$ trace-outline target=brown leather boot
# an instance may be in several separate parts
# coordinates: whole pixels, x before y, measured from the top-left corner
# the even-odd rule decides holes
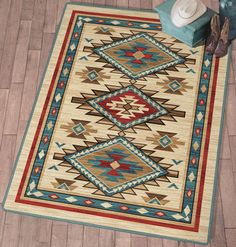
[[[215,53],[216,57],[222,57],[226,55],[228,51],[229,41],[229,35],[230,19],[227,17],[225,17],[225,20],[222,28],[221,33]]]
[[[214,53],[217,46],[220,35],[220,20],[218,15],[214,15],[211,20],[211,33],[207,40],[206,45],[206,52],[210,54],[212,54]]]

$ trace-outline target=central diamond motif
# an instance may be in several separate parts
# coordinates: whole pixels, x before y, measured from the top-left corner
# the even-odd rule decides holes
[[[115,67],[120,70],[125,74],[133,79],[136,79],[169,67],[180,63],[184,62],[184,59],[172,51],[167,47],[152,37],[145,33],[140,33],[126,38],[101,47],[93,50],[110,63]]]
[[[166,174],[166,171],[162,169],[159,165],[152,160],[141,151],[137,149],[134,145],[121,136],[114,139],[91,147],[64,157],[70,163],[102,191],[107,195],[112,195],[128,189],[150,180],[162,176]]]
[[[149,120],[159,117],[168,113],[166,109],[136,88],[133,86],[129,86],[118,90],[112,93],[107,94],[88,101],[89,104],[110,120],[121,129],[126,129]]]
[[[89,72],[87,76],[88,76],[89,80],[92,81],[96,80],[99,76],[95,70],[94,70],[90,72]]]
[[[169,88],[174,92],[180,89],[181,88],[181,84],[176,80],[172,81],[172,82],[168,84]]]

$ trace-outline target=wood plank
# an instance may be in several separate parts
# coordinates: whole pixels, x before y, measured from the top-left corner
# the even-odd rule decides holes
[[[29,42],[30,37],[31,25],[31,21],[21,21],[20,23],[19,34],[17,43],[16,47],[16,51],[13,68],[12,77],[12,82],[15,83],[21,83],[24,81],[26,65],[27,63],[27,58]]]
[[[1,176],[0,183],[0,203],[2,203],[3,198],[11,175],[13,164],[15,145],[16,140],[16,136],[12,135],[3,135],[2,143],[0,151],[1,162],[0,171],[0,178]]]
[[[26,120],[19,120],[18,125],[17,137],[16,138],[15,153],[14,159],[15,161],[17,156],[22,140],[23,142],[23,137],[25,130],[28,121]]]
[[[152,9],[152,0],[141,0],[140,5],[141,9]]]
[[[221,148],[220,159],[230,159],[231,157],[230,145],[229,141],[228,130],[226,121],[225,120],[224,126],[222,131],[223,131],[222,139]]]
[[[0,81],[0,88],[10,88],[11,81],[12,75],[12,71],[15,55],[17,39],[20,21],[21,8],[22,4],[22,0],[12,0],[12,2],[8,18],[6,33],[5,41],[1,60],[0,69],[0,78],[5,78],[1,80]]]
[[[58,4],[57,15],[57,23],[58,25],[61,19],[62,13],[64,9],[66,3],[70,2],[70,0],[58,0]]]
[[[2,50],[4,46],[6,30],[7,28],[8,19],[8,15],[10,10],[11,2],[11,0],[1,0],[0,3],[0,19],[1,27],[0,44],[0,50]]]
[[[131,234],[127,233],[121,232],[116,231],[115,234],[115,246],[118,247],[130,247],[131,245]]]
[[[229,137],[230,141],[231,155],[232,160],[233,172],[236,172],[236,150],[235,152],[236,148],[236,136],[231,136]]]
[[[98,247],[99,245],[99,229],[94,227],[92,227],[84,226],[83,242],[83,246],[90,247]]]
[[[37,241],[37,246],[44,247],[49,247],[51,243],[52,229],[52,220],[40,218],[37,218],[37,235],[35,239],[36,243]]]
[[[163,247],[163,243],[162,239],[159,238],[149,237],[147,239],[148,244],[146,245],[149,247]]]
[[[236,102],[236,92],[235,85],[229,84],[228,87],[228,95],[227,102],[226,115],[228,130],[229,135],[236,135],[236,106],[235,108]]]
[[[113,246],[115,247],[114,235],[115,235],[114,231],[110,230],[100,229],[99,236],[99,247],[101,246],[102,247],[113,247]]]
[[[6,135],[11,135],[9,134],[16,135],[17,133],[18,125],[20,109],[21,101],[22,98],[23,84],[12,84],[10,90],[9,94],[7,107],[6,112],[5,122],[4,129],[3,133]]]
[[[147,237],[139,235],[131,234],[131,247],[148,247],[148,244]]]
[[[67,243],[66,247],[82,247],[83,245],[83,233],[84,227],[83,225],[73,224],[68,224],[67,242]]]
[[[50,54],[54,39],[55,35],[54,33],[44,33],[43,38],[43,42],[41,51],[40,56],[40,62],[39,67],[37,89],[39,86],[41,81],[42,81],[48,60],[50,56]]]
[[[220,166],[220,177],[219,175],[220,183],[220,188],[222,200],[223,207],[224,223],[226,228],[236,228],[236,219],[235,208],[231,206],[236,204],[236,190],[234,186],[234,182],[232,166],[232,161],[230,160],[222,160]]]
[[[0,51],[0,63],[1,65],[1,60],[3,52],[3,48],[1,48]]]
[[[131,8],[140,9],[141,3],[141,1],[139,0],[129,0],[129,6],[128,4],[129,8]]]
[[[45,15],[46,5],[46,0],[35,0],[33,16],[32,21],[31,34],[29,46],[29,49],[34,50],[40,50],[42,45],[42,41],[44,24]]]
[[[171,240],[165,239],[163,239],[163,244],[162,242],[163,246],[164,247],[178,247],[178,241]]]
[[[179,247],[194,247],[194,244],[193,243],[189,243],[181,241],[179,243]]]
[[[3,130],[4,126],[5,118],[6,111],[8,98],[9,92],[9,90],[7,89],[0,89],[0,107],[1,105],[0,110],[0,144],[1,146],[2,138]]]
[[[128,7],[128,1],[126,0],[118,0],[117,3],[117,7],[121,7],[126,8]]]
[[[65,247],[67,243],[67,230],[68,224],[64,222],[60,222],[54,221],[53,223],[52,232],[51,243],[51,247]]]
[[[36,247],[37,245],[37,241],[35,241],[37,236],[37,218],[30,216],[23,216],[21,220],[20,230],[19,237],[19,242],[18,246],[21,247],[27,247],[25,246]]]
[[[47,0],[46,9],[45,19],[44,28],[44,32],[49,33],[55,33],[57,21],[57,16],[58,4],[58,0]]]
[[[3,235],[2,242],[2,246],[5,247],[17,247],[19,242],[19,237],[21,222],[21,216],[19,215],[7,212],[6,214],[6,218],[5,222]]]
[[[203,245],[202,244],[195,244],[194,247],[202,247]],[[211,244],[210,243],[206,245],[204,245],[205,247],[211,247]],[[213,246],[212,247],[213,247]]]
[[[226,231],[226,237],[227,243],[227,247],[235,247],[236,245],[236,229],[228,229],[224,230]]]
[[[22,101],[20,115],[20,119],[23,120],[28,120],[32,107],[33,103],[35,99],[37,85],[38,71],[40,55],[40,51],[34,50],[36,51],[29,51],[28,56],[28,60],[27,64],[26,75],[24,85]]]
[[[94,5],[105,5],[106,1],[107,0],[94,0]]]
[[[117,0],[106,0],[105,3],[106,6],[112,6],[116,7],[117,5]]]
[[[3,212],[1,204],[0,205],[0,246],[2,246],[1,243],[3,238],[3,234],[5,221],[5,212]]]
[[[33,13],[35,0],[23,0],[23,3],[21,16],[21,20],[32,20],[33,16]]]
[[[18,214],[9,212],[6,212],[5,223],[5,225],[12,225],[20,219],[18,218],[25,217]]]
[[[235,190],[236,192],[236,173],[233,173],[234,183],[235,188],[234,186]]]
[[[225,236],[224,227],[225,227],[224,223],[224,219],[222,205],[221,193],[219,191],[217,194],[217,199],[214,211],[214,215],[213,220],[211,232],[211,241],[210,243],[211,247],[226,247],[225,240]]]

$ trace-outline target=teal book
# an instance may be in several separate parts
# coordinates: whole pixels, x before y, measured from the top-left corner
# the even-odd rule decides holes
[[[168,0],[166,1],[160,5],[158,5],[155,9],[158,13],[160,17],[161,22],[163,31],[178,39],[183,42],[192,47],[193,47],[200,43],[201,41],[205,40],[209,33],[210,29],[210,21],[212,17],[215,13],[214,11],[208,8],[206,12],[199,18],[193,22],[183,27],[179,28],[174,25],[171,20],[171,10],[175,2],[175,0]]]

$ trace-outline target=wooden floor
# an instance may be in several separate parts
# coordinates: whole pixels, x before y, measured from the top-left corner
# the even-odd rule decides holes
[[[59,22],[63,7],[67,0],[0,0],[0,129],[0,155],[1,159],[0,166],[0,247],[49,247],[133,247],[197,247],[197,245],[174,241],[158,239],[94,228],[31,217],[22,216],[3,212],[1,208],[2,199],[12,170],[14,160],[18,151],[22,137],[40,81],[47,61],[57,25]],[[226,120],[224,125],[223,142],[221,154],[219,177],[219,189],[217,195],[217,203],[213,225],[213,235],[210,247],[236,247],[236,241],[236,71],[236,41],[233,48],[230,78],[228,85],[228,90],[226,114]],[[135,8],[150,9],[162,1],[156,0],[88,0],[79,2]],[[204,0],[206,4],[213,9],[217,9],[219,0]]]

